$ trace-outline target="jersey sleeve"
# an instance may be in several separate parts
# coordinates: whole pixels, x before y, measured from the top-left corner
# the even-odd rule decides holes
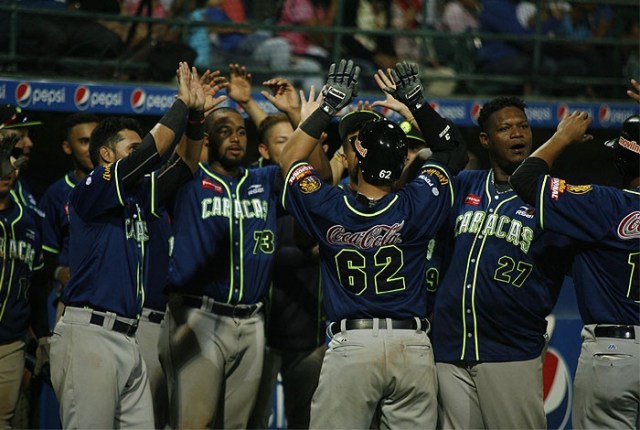
[[[88,176],[73,189],[70,196],[70,203],[74,208],[77,214],[86,221],[97,218],[118,207],[123,207],[125,203],[124,191],[120,187],[118,175],[118,161],[117,163],[104,166],[99,166],[92,171]]]
[[[57,200],[54,196],[54,194],[51,189],[50,191],[45,193],[40,202],[39,206],[44,215],[44,218],[42,222],[42,244],[44,251],[54,254],[58,254],[61,252],[63,245],[63,236],[61,223],[59,221],[59,209]]]
[[[302,229],[317,240],[321,234],[312,218],[312,213],[327,213],[335,209],[329,203],[331,196],[335,193],[337,189],[323,182],[314,168],[306,162],[299,162],[293,164],[285,178],[285,187],[282,196],[282,205],[296,220]]]
[[[604,240],[618,224],[625,205],[622,191],[612,187],[593,185],[572,185],[561,179],[547,175],[539,179],[537,196],[538,218],[539,225],[545,230],[556,232],[580,241],[593,242]]]

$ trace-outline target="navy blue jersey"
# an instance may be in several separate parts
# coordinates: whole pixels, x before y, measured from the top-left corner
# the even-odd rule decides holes
[[[427,163],[422,167],[420,175],[398,192],[390,193],[376,202],[373,206],[349,192],[322,182],[317,173],[309,164],[302,162],[293,165],[286,178],[285,207],[305,230],[320,243],[321,275],[323,286],[323,298],[328,319],[332,321],[357,318],[386,318],[405,319],[414,317],[425,318],[427,309],[427,296],[425,281],[427,242],[436,234],[453,202],[453,195],[448,171],[437,163]]]
[[[0,262],[2,266],[0,270],[0,344],[5,342],[23,338],[29,325],[30,307],[28,299],[29,290],[33,271],[42,269],[43,263],[41,243],[41,216],[29,207],[14,200],[13,204],[7,209],[0,212]]]
[[[168,275],[171,244],[173,240],[172,231],[170,220],[166,210],[161,210],[157,217],[151,217],[147,223],[149,239],[147,245],[144,282],[145,290],[145,300],[144,307],[163,312],[165,311],[166,303],[165,289],[168,283]]]
[[[557,299],[564,274],[565,267],[562,249],[557,248],[559,244],[566,245],[562,238],[541,231],[536,222],[533,207],[526,204],[512,191],[497,192],[493,180],[493,171],[461,171],[454,181],[455,203],[446,227],[453,243],[445,246],[451,250],[447,268],[437,289],[433,320],[433,342],[436,361],[443,362],[467,361],[471,362],[486,361],[493,362],[526,360],[539,356],[545,344],[546,322],[545,318],[551,311]]]
[[[19,177],[15,182],[11,193],[15,200],[16,200],[23,205],[29,206],[33,208],[37,207],[37,202],[34,196],[31,192],[25,181]]]
[[[572,272],[577,293],[579,311],[585,324],[621,324],[640,325],[640,190],[622,190],[610,187],[594,185],[571,185],[560,179],[547,176],[539,178],[537,202],[539,208],[538,221],[544,230],[559,232],[576,240],[577,249]]]
[[[45,217],[43,223],[43,250],[57,256],[57,261],[59,266],[68,266],[69,223],[67,209],[67,204],[70,192],[78,182],[72,170],[63,177],[52,184],[43,195],[40,201],[39,206]]]
[[[68,305],[89,306],[99,310],[110,311],[127,318],[137,318],[141,311],[144,300],[143,278],[145,257],[148,237],[147,220],[158,209],[152,205],[156,200],[155,175],[147,176],[128,193],[123,189],[118,169],[122,159],[114,164],[97,167],[71,191],[69,203],[70,241],[69,256],[71,279],[63,291],[63,302]]]
[[[183,186],[177,193],[173,207],[172,220],[174,232],[174,242],[169,275],[170,290],[188,294],[208,296],[219,302],[234,304],[252,304],[260,301],[266,294],[270,281],[276,244],[277,216],[282,178],[278,166],[270,166],[254,169],[241,169],[241,175],[232,178],[217,174],[201,163],[194,179]]]

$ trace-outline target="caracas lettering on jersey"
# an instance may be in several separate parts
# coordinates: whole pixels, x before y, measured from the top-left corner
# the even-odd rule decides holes
[[[146,221],[135,219],[125,218],[125,230],[127,239],[133,239],[139,242],[143,242],[149,239],[148,231]]]
[[[35,256],[35,251],[30,243],[21,240],[9,239],[8,244],[8,259],[17,259],[27,264],[30,269],[32,269]],[[0,238],[0,258],[7,260],[7,246],[6,248],[5,238]]]
[[[534,238],[534,232],[530,227],[526,226],[520,221],[509,217],[505,215],[493,214],[487,214],[483,211],[469,211],[456,217],[455,235],[470,233],[475,234],[479,232],[486,236],[492,236],[503,239],[512,244],[519,247],[525,253],[527,253]]]
[[[400,223],[396,223],[392,225],[376,225],[365,231],[353,232],[348,231],[341,225],[335,225],[329,228],[326,234],[326,238],[329,244],[336,245],[342,245],[353,246],[360,249],[369,249],[382,246],[402,243],[402,239],[400,233],[404,225],[404,220]]]
[[[245,200],[246,199],[233,200],[234,210],[234,217],[245,219],[258,218],[266,220],[268,212],[268,201],[256,198]],[[231,218],[231,200],[226,197],[217,197],[206,198],[201,201],[201,218],[204,219],[217,216],[222,216],[227,218]]]

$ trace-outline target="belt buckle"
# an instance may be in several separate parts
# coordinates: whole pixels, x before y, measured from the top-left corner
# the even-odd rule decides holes
[[[127,328],[127,330],[125,334],[128,336],[134,336],[137,330],[138,326],[138,325],[134,323],[135,324],[126,324]]]

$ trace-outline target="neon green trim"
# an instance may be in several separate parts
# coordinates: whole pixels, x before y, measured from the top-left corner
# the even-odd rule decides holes
[[[537,214],[540,226],[543,231],[544,229],[544,191],[546,188],[548,181],[550,177],[549,175],[545,175],[543,179],[542,185],[540,189],[538,198],[540,211],[539,209],[538,214]]]
[[[9,278],[7,283],[8,287],[7,294],[3,303],[2,308],[0,312],[0,321],[2,320],[7,303],[8,299],[10,296],[14,270],[15,266],[15,259],[11,259],[11,266]],[[15,224],[20,221],[23,215],[23,208],[22,204],[18,203],[15,205],[19,208],[19,213],[17,217],[11,222],[11,227],[12,237],[16,238],[15,231]],[[7,248],[8,244],[6,232],[4,224],[0,223],[2,227],[4,239],[5,247],[4,251],[5,259],[4,257],[5,262],[8,255]],[[2,274],[0,277],[0,288],[4,283],[5,267],[4,260],[3,263]]]
[[[59,254],[60,251],[57,249],[44,245],[42,245],[42,249],[50,253],[55,254]]]
[[[393,199],[383,208],[376,212],[369,214],[361,212],[356,209],[349,204],[348,199],[346,195],[345,196],[344,194],[343,199],[346,205],[350,210],[358,215],[365,217],[374,217],[386,211],[395,203],[399,196],[395,195],[394,195]]]
[[[117,166],[120,160],[116,161],[112,166],[112,172],[116,187],[117,196],[122,207],[126,206],[125,205],[125,204],[122,197],[119,185],[119,183],[117,171],[118,171]]]
[[[151,191],[150,189],[151,195],[151,214],[157,218],[159,218],[160,217],[157,211],[156,203],[156,195],[155,191],[156,185],[156,172],[151,173]]]
[[[65,183],[71,188],[73,188],[77,185],[71,180],[71,178],[68,172],[67,174],[65,174],[64,179]]]
[[[239,216],[240,238],[239,244],[240,258],[239,264],[240,270],[240,292],[238,298],[238,302],[242,301],[244,290],[244,228],[243,224],[244,218],[241,211],[241,215]],[[238,199],[240,198],[240,189],[243,184],[248,177],[249,169],[245,169],[245,173],[241,180],[237,183],[235,198]],[[232,212],[234,209],[235,205],[233,205]]]

